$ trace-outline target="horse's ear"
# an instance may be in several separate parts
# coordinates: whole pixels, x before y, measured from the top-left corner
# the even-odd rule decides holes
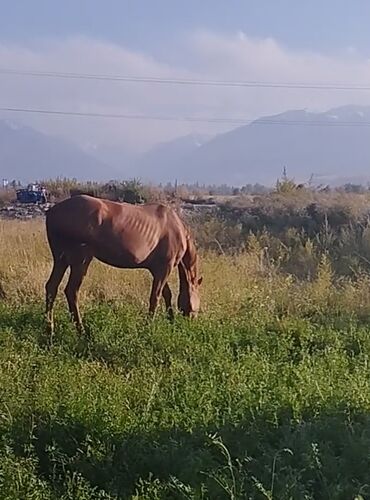
[[[200,286],[202,284],[203,280],[203,276],[199,278],[198,281],[198,285]]]

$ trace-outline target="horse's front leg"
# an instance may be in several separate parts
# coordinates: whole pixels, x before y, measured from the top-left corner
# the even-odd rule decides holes
[[[162,295],[165,301],[166,309],[169,321],[173,321],[174,317],[174,312],[172,306],[172,292],[167,282],[163,288]]]
[[[150,297],[149,314],[154,315],[159,303],[161,296],[163,295],[166,304],[166,308],[170,317],[173,317],[172,305],[171,304],[172,298],[172,294],[170,289],[167,283],[168,278],[172,270],[172,266],[170,266],[165,269],[165,271],[159,272],[152,271],[153,278],[153,282]]]

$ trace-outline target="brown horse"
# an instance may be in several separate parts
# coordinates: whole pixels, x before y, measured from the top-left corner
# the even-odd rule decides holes
[[[202,279],[198,274],[198,258],[193,241],[188,230],[175,211],[161,204],[150,204],[138,206],[105,200],[85,195],[77,195],[55,205],[46,213],[46,223],[47,237],[54,261],[52,272],[46,284],[46,315],[50,334],[53,334],[53,306],[60,282],[69,266],[70,273],[65,292],[70,312],[79,332],[83,331],[78,305],[78,292],[91,262],[94,257],[106,264],[120,268],[139,268],[149,270],[153,277],[149,312],[154,314],[162,294],[169,316],[173,319],[172,294],[167,281],[173,269],[178,265],[180,284],[178,307],[185,316],[196,316],[200,307],[199,289]]]

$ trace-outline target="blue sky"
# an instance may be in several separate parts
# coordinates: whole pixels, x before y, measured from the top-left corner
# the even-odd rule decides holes
[[[364,0],[267,0],[4,0],[0,0],[0,68],[43,71],[56,71],[202,79],[336,83],[370,85],[370,0]],[[106,113],[158,114],[162,115],[251,119],[292,109],[307,109],[319,111],[346,104],[370,104],[370,92],[210,88],[58,80],[4,75],[0,74],[0,107],[24,107]],[[86,148],[113,147],[142,152],[157,143],[190,134],[213,134],[225,131],[232,126],[147,121],[133,122],[55,117],[34,115],[15,115],[23,122],[45,132],[60,135]]]
[[[307,1],[289,0],[129,0],[1,0],[0,36],[2,40],[7,40],[28,42],[36,38],[82,34],[127,45],[132,48],[165,53],[166,48],[173,40],[193,30],[204,29],[227,34],[240,30],[253,37],[272,37],[291,48],[300,48],[327,51],[337,51],[353,45],[362,53],[370,51],[370,2],[366,0],[313,0]]]

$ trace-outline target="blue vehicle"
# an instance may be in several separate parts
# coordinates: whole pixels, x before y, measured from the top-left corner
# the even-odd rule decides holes
[[[17,190],[16,193],[17,201],[20,203],[35,204],[40,203],[38,204],[43,204],[47,202],[46,189],[43,187],[36,184],[30,184],[25,188]]]

